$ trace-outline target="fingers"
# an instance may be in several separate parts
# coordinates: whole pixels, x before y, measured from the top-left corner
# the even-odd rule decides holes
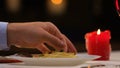
[[[48,25],[50,29],[46,31],[48,31],[48,32],[56,37],[63,42],[64,42],[64,48],[62,50],[65,52],[67,52],[67,46],[66,42],[59,29],[53,24],[49,22],[46,24]]]
[[[44,44],[40,44],[42,45],[38,45],[37,49],[43,53],[43,54],[46,53],[52,52],[51,51],[51,50],[47,48]]]
[[[54,48],[58,51],[63,50],[66,52],[71,52],[76,54],[77,52],[76,48],[74,46],[68,38],[64,35],[61,36],[65,39],[65,42],[60,40],[60,39],[55,36],[48,33],[47,37],[46,35],[47,39],[46,37],[46,43],[53,47]]]
[[[61,34],[61,32],[59,30],[54,24],[50,23],[46,23],[47,26],[43,28],[46,32],[45,39],[45,43],[46,43],[56,49],[57,51],[62,50],[66,52],[72,52],[76,54],[77,53],[76,49],[69,39],[65,36]]]
[[[45,38],[46,42],[44,43],[46,43],[54,48],[58,51],[62,50],[66,52],[71,52],[76,54],[77,52],[76,48],[74,46],[71,42],[65,35],[61,34],[61,35],[63,39],[64,40],[61,40],[57,37],[47,32],[46,33],[45,37],[47,38]]]
[[[64,35],[62,36],[65,38],[67,46],[67,51],[70,52],[75,53],[76,55],[77,51],[76,48],[74,46],[68,38]]]
[[[52,47],[56,49],[55,50],[59,51],[64,49],[66,47],[65,42],[61,40],[57,37],[47,32],[46,31],[45,38],[45,43],[46,43]]]
[[[45,23],[47,25],[47,29],[44,28],[47,32],[55,36],[60,39],[60,40],[65,41],[61,34],[60,30],[53,24],[49,22]]]

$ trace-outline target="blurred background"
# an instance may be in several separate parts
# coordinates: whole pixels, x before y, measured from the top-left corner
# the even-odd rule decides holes
[[[86,52],[85,44],[85,40],[84,35],[89,32],[94,31],[95,31],[100,28],[102,31],[106,30],[110,30],[111,32],[111,42],[112,50],[120,50],[120,19],[117,13],[115,6],[114,0],[0,0],[0,21],[13,22],[19,22],[38,21],[49,21],[54,23],[61,31],[63,33],[71,40],[79,52]],[[23,49],[20,49],[19,51],[14,46],[13,49],[9,50],[11,51],[6,53],[13,54],[10,52],[18,52]],[[31,53],[33,52],[37,52],[36,50],[34,51],[35,50],[31,51],[32,50],[28,51]],[[0,53],[3,54],[3,51]],[[26,49],[27,50],[22,50],[24,51],[28,50]]]

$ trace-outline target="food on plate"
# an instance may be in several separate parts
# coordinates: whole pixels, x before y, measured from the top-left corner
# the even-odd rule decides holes
[[[37,57],[42,58],[75,58],[77,56],[73,53],[69,53],[63,52],[51,52],[53,53],[48,54],[50,53],[42,54],[34,54],[32,55],[34,59],[35,58],[39,58]]]

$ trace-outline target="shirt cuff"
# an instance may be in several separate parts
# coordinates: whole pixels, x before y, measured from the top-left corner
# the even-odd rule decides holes
[[[9,48],[7,44],[7,24],[9,23],[5,22],[0,22],[0,50],[8,50]]]

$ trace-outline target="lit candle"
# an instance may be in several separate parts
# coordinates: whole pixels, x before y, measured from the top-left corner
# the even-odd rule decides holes
[[[104,32],[100,31],[100,29],[97,30],[99,31],[95,31],[91,32],[85,34],[86,43],[86,47],[88,54],[93,55],[98,55],[102,57],[95,60],[109,60],[110,56],[111,49],[110,40],[111,36],[110,35],[110,31],[108,30],[102,31]]]

